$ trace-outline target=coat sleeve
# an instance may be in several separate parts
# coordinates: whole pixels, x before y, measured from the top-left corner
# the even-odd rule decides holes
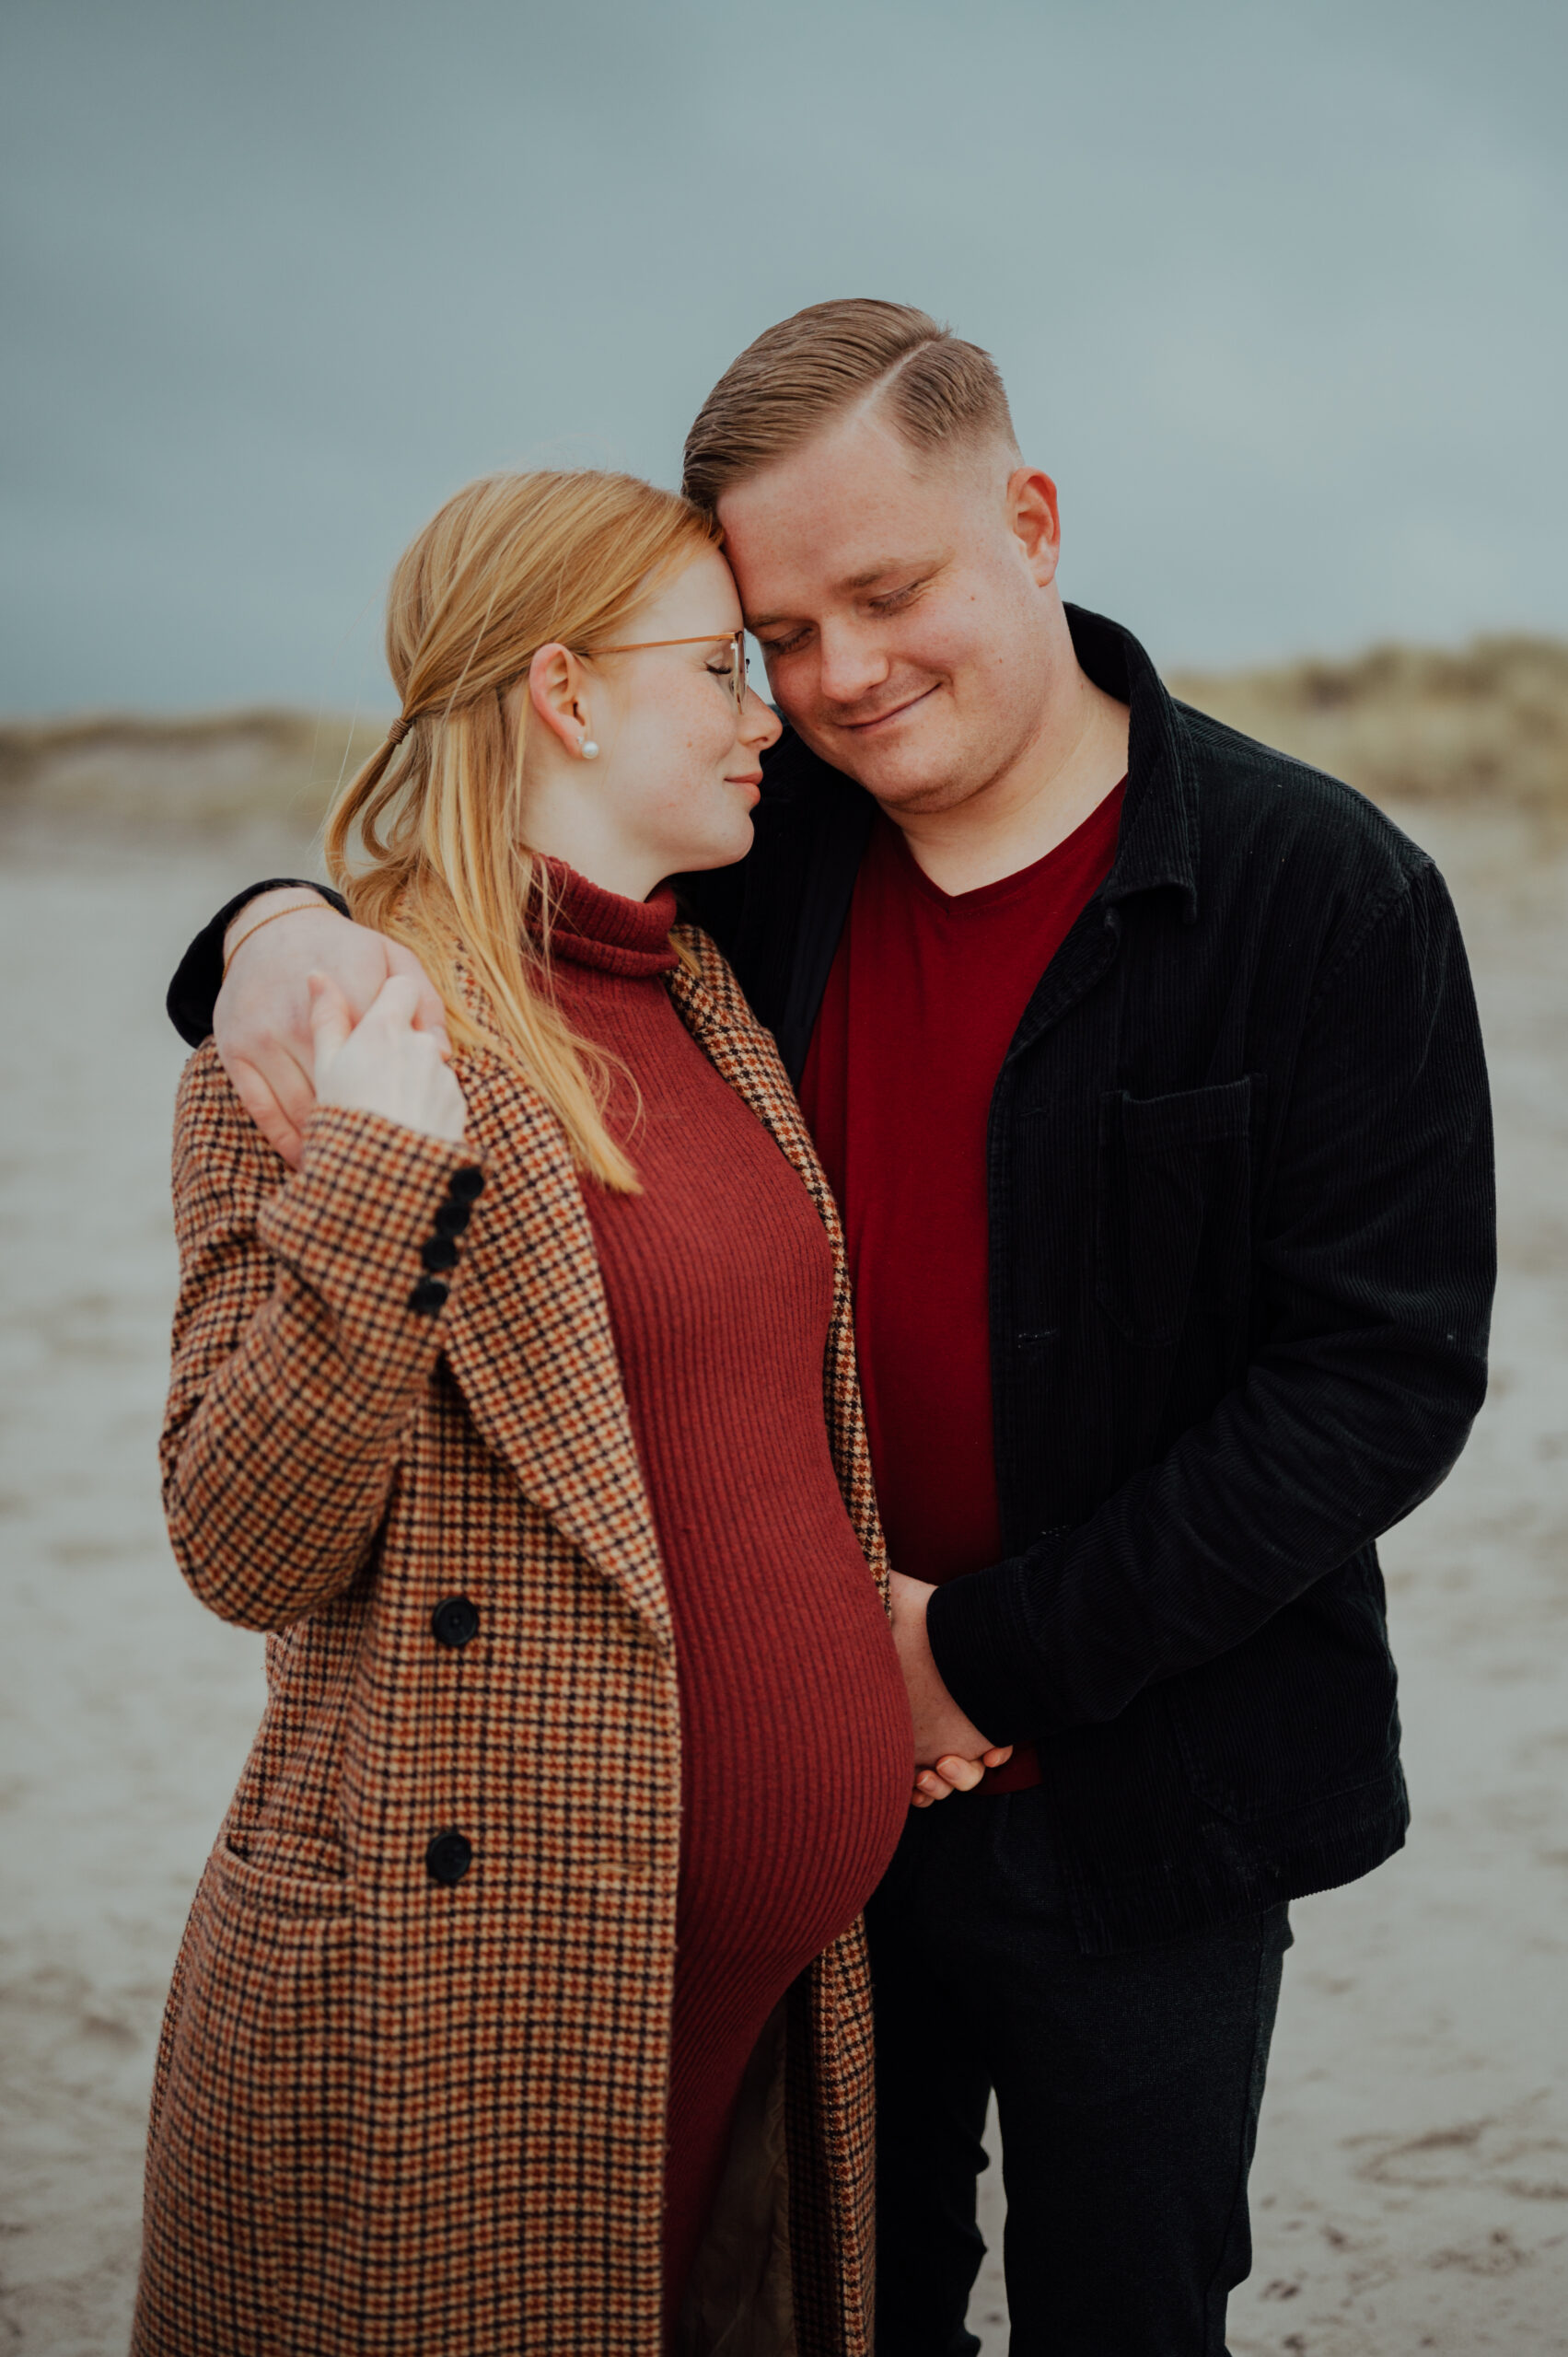
[[[1048,1536],[1022,1555],[940,1588],[927,1620],[935,1659],[953,1696],[994,1742],[1047,1734],[1052,1726],[1112,1719],[1146,1686],[1225,1653],[1421,1503],[1458,1457],[1481,1400],[1496,1249],[1490,1109],[1478,1016],[1458,923],[1442,880],[1428,864],[1364,924],[1319,982],[1298,1046],[1277,1147],[1254,1208],[1252,1354],[1239,1383],[1161,1457],[1112,1493],[1082,1527]]]
[[[431,1273],[424,1259],[444,1204],[470,1209],[483,1182],[470,1148],[429,1138],[368,1113],[327,1107],[308,1117],[302,1170],[292,1177],[250,1124],[209,1045],[187,1067],[179,1096],[174,1157],[175,1221],[181,1261],[171,1381],[161,1446],[165,1509],[174,1553],[194,1594],[225,1620],[268,1631],[285,1628],[347,1588],[367,1560],[399,1462],[401,1440],[427,1388],[441,1346],[444,1306],[459,1268]],[[449,1237],[431,1255],[447,1259]]]

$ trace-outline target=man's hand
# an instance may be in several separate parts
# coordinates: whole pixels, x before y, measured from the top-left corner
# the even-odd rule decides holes
[[[407,947],[344,918],[314,895],[291,887],[250,900],[235,917],[226,935],[225,955],[234,960],[215,1004],[213,1032],[220,1059],[246,1110],[271,1144],[291,1167],[299,1167],[303,1124],[315,1101],[310,976],[315,971],[337,985],[354,1021],[364,1016],[389,977],[407,977],[416,988],[412,1028],[436,1036],[444,1056],[450,1053],[442,1004],[417,958]],[[297,911],[282,923],[263,923],[264,919],[285,909]]]
[[[914,1729],[916,1776],[912,1805],[924,1808],[954,1791],[974,1790],[985,1769],[1001,1766],[1011,1758],[1012,1747],[993,1747],[952,1699],[936,1668],[926,1632],[925,1615],[934,1586],[895,1572],[889,1573],[892,1633],[905,1679]]]

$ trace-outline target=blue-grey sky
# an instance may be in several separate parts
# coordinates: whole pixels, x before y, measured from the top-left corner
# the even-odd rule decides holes
[[[385,702],[378,610],[396,552],[445,493],[481,470],[548,459],[620,465],[674,482],[688,418],[728,358],[768,321],[825,296],[872,293],[921,302],[998,355],[1026,447],[1062,484],[1067,593],[1127,621],[1163,661],[1220,665],[1392,636],[1451,641],[1485,628],[1568,629],[1568,8],[1549,0],[7,0],[0,66],[5,296],[0,711]]]

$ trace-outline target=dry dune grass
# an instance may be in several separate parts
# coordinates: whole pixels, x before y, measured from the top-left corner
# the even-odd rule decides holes
[[[1483,637],[1457,652],[1384,645],[1345,661],[1303,660],[1281,668],[1226,674],[1173,674],[1170,686],[1182,698],[1242,731],[1344,779],[1379,803],[1494,803],[1568,823],[1568,643],[1543,637]]]
[[[1175,691],[1225,722],[1343,778],[1379,802],[1497,805],[1568,825],[1568,642],[1519,636],[1483,638],[1455,653],[1386,645],[1347,661],[1310,660],[1236,674],[1173,674]],[[339,775],[351,772],[380,739],[381,721],[263,708],[182,719],[113,715],[0,726],[0,812],[33,819],[205,827],[267,820],[313,833]]]
[[[90,828],[116,822],[142,829],[171,824],[214,832],[257,821],[279,823],[306,836],[316,830],[339,775],[350,774],[380,740],[384,722],[261,708],[188,717],[157,717],[109,714],[55,721],[0,725],[0,810],[9,820]]]

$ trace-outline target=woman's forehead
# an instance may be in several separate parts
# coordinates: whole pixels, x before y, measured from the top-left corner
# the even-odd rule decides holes
[[[703,551],[639,608],[628,622],[625,633],[627,638],[679,638],[710,631],[719,636],[741,628],[742,615],[738,593],[727,563],[718,550],[711,547]]]

